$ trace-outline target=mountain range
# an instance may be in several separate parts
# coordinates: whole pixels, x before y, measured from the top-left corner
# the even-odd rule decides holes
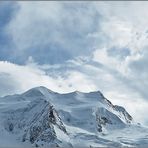
[[[125,108],[117,105],[113,105],[107,98],[106,99],[100,91],[91,92],[87,93],[76,91],[70,93],[62,94],[52,91],[42,86],[33,88],[21,94],[10,95],[0,98],[0,148],[23,148],[27,147],[30,148],[39,147],[43,148],[56,147],[69,147],[67,148],[82,147],[94,148],[101,147],[144,147],[148,146],[148,129],[137,123],[134,120],[131,115],[127,112]]]

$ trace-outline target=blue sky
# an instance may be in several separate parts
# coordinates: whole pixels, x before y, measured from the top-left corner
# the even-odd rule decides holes
[[[62,93],[77,90],[86,92],[100,90],[114,103],[124,106],[137,120],[145,124],[148,124],[148,118],[143,116],[148,106],[147,97],[148,99],[148,74],[147,60],[148,54],[148,19],[148,3],[146,2],[89,2],[22,2],[1,2],[0,5],[0,96],[16,93],[19,93],[36,86],[43,85],[52,90],[57,91]]]

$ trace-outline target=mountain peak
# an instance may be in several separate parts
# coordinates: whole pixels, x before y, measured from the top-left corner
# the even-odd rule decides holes
[[[31,97],[36,96],[45,96],[47,94],[52,93],[56,93],[54,92],[51,90],[50,90],[47,88],[43,86],[40,86],[30,89],[24,93],[23,92],[23,96]]]
[[[116,105],[113,105],[110,101],[106,99],[100,91],[86,92],[74,91],[70,93],[61,94],[50,90],[44,86],[41,86],[30,89],[21,95],[8,96],[8,98],[2,99],[1,105],[2,105],[0,116],[1,120],[0,122],[0,126],[4,128],[3,132],[9,133],[15,135],[17,139],[22,139],[28,143],[29,141],[37,146],[43,145],[44,146],[50,147],[50,144],[69,145],[69,144],[73,146],[78,147],[77,140],[85,139],[82,142],[86,143],[86,140],[90,139],[92,141],[98,146],[100,141],[99,137],[103,134],[109,133],[113,133],[115,129],[115,131],[121,131],[125,128],[132,126],[132,118],[124,108]],[[62,147],[67,147],[66,145]]]
[[[53,91],[52,90],[47,88],[48,87],[42,86],[38,86],[33,88],[32,88],[23,93],[25,95],[32,94],[33,93],[37,94],[35,93],[39,94],[39,93],[43,95],[49,93],[60,94],[60,93]],[[71,94],[82,94],[87,95],[88,94],[93,95],[97,95],[98,94],[104,98],[103,94],[98,90],[98,91],[83,92],[78,90],[75,90],[75,91],[64,93],[61,94],[68,94],[66,95]]]
[[[54,93],[55,92],[51,90],[44,86],[39,86],[35,87],[29,90],[37,90],[41,92],[44,91],[46,91]]]

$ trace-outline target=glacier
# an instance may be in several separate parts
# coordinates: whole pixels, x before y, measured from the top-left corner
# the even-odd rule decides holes
[[[31,89],[21,94],[10,95],[0,98],[0,148],[23,148],[27,147],[30,148],[39,147],[43,148],[56,147],[66,147],[70,148],[81,147],[95,148],[100,147],[148,147],[148,128],[136,123],[130,114],[122,107],[117,105],[113,105],[107,98],[106,99],[100,91],[91,92],[87,93],[76,91],[64,94],[57,93],[42,86]]]

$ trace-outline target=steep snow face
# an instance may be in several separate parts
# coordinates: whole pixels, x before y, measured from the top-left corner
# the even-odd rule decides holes
[[[60,94],[52,91],[44,87],[39,87],[28,90],[24,93],[19,95],[7,96],[0,99],[0,136],[5,135],[13,136],[19,142],[25,143],[29,143],[37,147],[45,147],[54,146],[64,147],[87,146],[85,147],[94,146],[104,146],[109,144],[109,146],[120,146],[124,144],[124,140],[121,142],[115,139],[112,142],[112,138],[108,136],[111,133],[118,131],[114,137],[119,136],[121,130],[127,129],[134,126],[132,122],[132,118],[124,108],[113,104],[108,100],[104,97],[102,93],[98,91],[96,92],[84,93],[76,91],[71,93],[64,94]],[[86,139],[88,143],[86,145]]]
[[[60,130],[66,134],[66,130],[58,114],[51,104],[47,101],[45,99],[39,98],[41,99],[35,99],[29,103],[24,107],[17,109],[12,109],[2,112],[2,114],[1,118],[5,119],[1,123],[6,131],[12,133],[10,134],[20,135],[20,137],[19,137],[22,142],[29,141],[30,143],[34,143],[37,146],[42,145],[45,143],[50,143],[58,145],[58,140],[53,125],[57,126]]]
[[[121,128],[124,128],[127,124],[132,122],[132,117],[127,113],[125,109],[118,106],[114,106],[111,102],[104,97],[102,93],[98,92],[97,92],[84,93],[76,91],[78,92],[74,92],[66,94],[57,94],[53,95],[52,93],[54,99],[52,99],[48,98],[50,102],[52,102],[55,106],[59,113],[61,117],[63,122],[67,125],[71,125],[85,130],[89,132],[103,132],[103,128],[105,131],[109,129],[109,130]]]

